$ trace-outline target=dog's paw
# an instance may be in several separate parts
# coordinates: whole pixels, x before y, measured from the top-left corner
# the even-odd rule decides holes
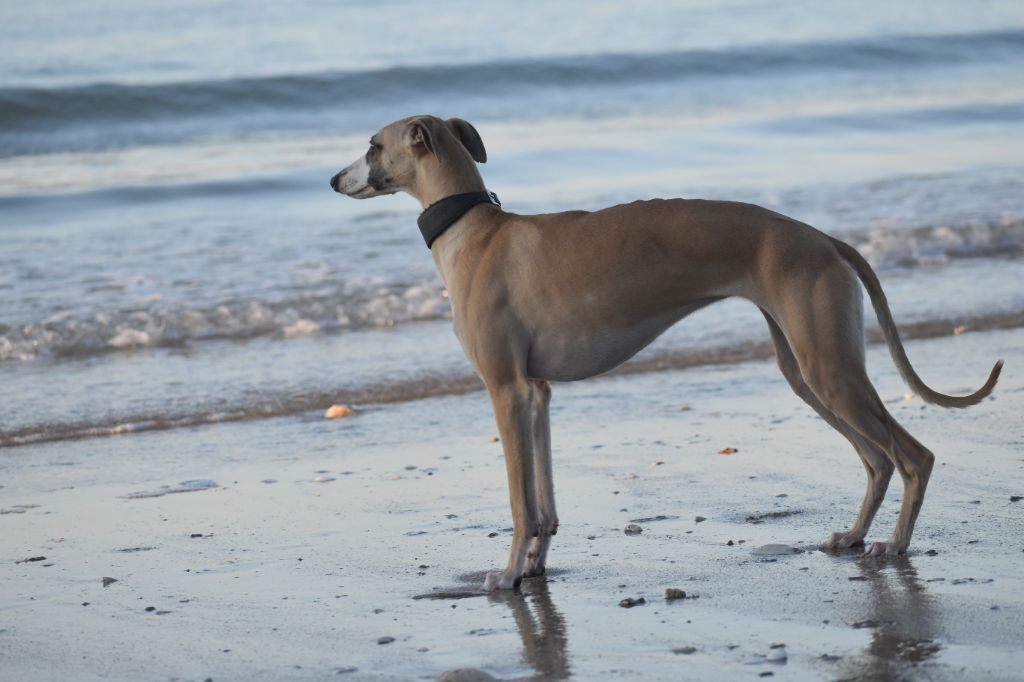
[[[821,548],[825,550],[843,550],[852,547],[864,545],[863,537],[857,534],[850,532],[845,533],[839,532],[833,532],[830,537],[829,540],[822,544]]]
[[[522,581],[522,576],[511,576],[504,572],[502,573],[487,573],[482,589],[487,592],[493,592],[499,590],[508,590],[517,589],[520,585]]]
[[[525,567],[523,577],[528,578],[544,575],[545,571],[547,548],[547,543],[544,538],[535,538],[528,553]]]
[[[542,576],[546,573],[546,568],[543,563],[537,563],[529,562],[522,577],[527,578]]]
[[[899,547],[896,543],[890,542],[875,542],[866,548],[863,556],[874,556],[878,557],[885,556],[896,556],[905,552],[905,548]]]

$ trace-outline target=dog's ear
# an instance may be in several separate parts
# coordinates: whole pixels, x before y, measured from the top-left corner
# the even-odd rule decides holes
[[[412,148],[421,147],[427,152],[432,153],[439,161],[443,161],[443,155],[436,142],[438,136],[437,121],[429,117],[420,117],[409,121],[404,132],[404,141]]]
[[[487,155],[481,137],[475,128],[468,122],[459,118],[449,118],[444,122],[455,136],[469,152],[472,158],[479,163],[485,163],[487,159]]]

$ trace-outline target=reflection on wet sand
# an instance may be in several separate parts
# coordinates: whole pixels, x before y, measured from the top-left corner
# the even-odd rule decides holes
[[[501,591],[485,594],[491,604],[503,604],[511,610],[522,642],[522,661],[533,669],[534,674],[515,680],[561,680],[570,678],[567,631],[564,617],[553,604],[545,576],[522,581],[519,591]],[[438,678],[443,682],[482,682],[497,679],[475,668],[466,668],[448,671]],[[486,596],[482,591],[476,590],[451,590],[418,595],[413,599],[461,599]],[[473,576],[472,583],[480,583],[478,577]]]
[[[566,627],[564,618],[554,605],[551,599],[546,579],[540,578],[523,581],[522,592],[497,592],[489,595],[489,601],[503,603],[511,609],[522,640],[524,662],[535,670],[535,675],[525,679],[544,680],[561,680],[570,677]]]
[[[852,623],[853,628],[870,628],[872,632],[871,640],[863,655],[844,657],[840,663],[840,670],[836,679],[851,682],[858,681],[900,679],[910,670],[939,653],[940,646],[935,640],[939,634],[934,597],[928,594],[909,557],[900,557],[882,562],[869,558],[858,560],[857,566],[869,589],[865,590],[868,600],[865,606],[865,618]]]

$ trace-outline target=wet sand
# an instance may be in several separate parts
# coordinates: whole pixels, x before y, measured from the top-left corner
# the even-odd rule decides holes
[[[1024,461],[1024,328],[911,342],[907,349],[920,374],[935,388],[955,393],[977,388],[999,356],[1008,362],[994,397],[967,411],[945,411],[908,398],[883,347],[870,348],[868,369],[896,418],[936,453],[937,463],[909,556],[882,560],[819,552],[815,544],[852,522],[863,494],[864,474],[853,450],[797,399],[770,361],[621,376],[555,387],[552,420],[561,529],[552,548],[549,577],[527,580],[519,593],[479,594],[483,572],[504,565],[510,536],[503,458],[483,392],[363,409],[353,417],[328,422],[322,414],[21,447],[0,452],[0,678],[14,680],[86,679],[199,680],[581,679],[1010,680],[1024,677]],[[886,539],[894,522],[902,490],[896,479],[868,539]],[[665,588],[685,589],[688,598],[666,602]],[[647,603],[624,609],[619,601],[642,597]],[[629,522],[643,527],[639,535],[622,532]]]

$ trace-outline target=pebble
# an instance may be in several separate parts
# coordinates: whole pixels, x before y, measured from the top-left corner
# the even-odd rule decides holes
[[[788,658],[785,646],[781,644],[779,645],[773,645],[765,659],[768,662],[785,662]]]
[[[857,629],[871,628],[872,629],[878,628],[882,623],[873,619],[868,619],[863,621],[859,621],[852,624],[852,628]]]
[[[780,556],[796,554],[803,551],[799,549],[785,544],[768,544],[759,547],[753,550],[752,554],[756,556]]]
[[[1016,502],[1021,501],[1024,497],[1020,496],[1012,496],[1009,498],[1011,502]]]
[[[382,636],[377,639],[377,645],[384,645],[389,644],[395,641],[395,638],[390,636]]]
[[[102,579],[102,583],[103,587],[106,587],[118,581],[117,579],[110,577],[103,577]]]
[[[640,597],[638,598],[628,598],[624,599],[619,602],[619,606],[625,608],[631,608],[640,605],[646,604],[646,601],[644,597]]]
[[[680,589],[676,588],[667,588],[665,592],[665,597],[666,601],[670,601],[682,599],[686,599],[686,592]]]
[[[695,518],[695,522],[698,523],[700,523],[706,520],[706,517],[700,516],[696,516]]]
[[[672,652],[676,654],[689,655],[695,653],[697,650],[697,648],[693,646],[685,646],[681,647],[672,648]]]
[[[626,525],[623,532],[627,535],[637,535],[641,534],[643,530],[641,526],[632,523]]]
[[[473,668],[464,668],[447,671],[438,677],[438,682],[489,682],[498,679],[487,673],[481,670]]]
[[[333,419],[350,416],[355,412],[349,405],[335,404],[327,409],[324,416],[328,419]]]

